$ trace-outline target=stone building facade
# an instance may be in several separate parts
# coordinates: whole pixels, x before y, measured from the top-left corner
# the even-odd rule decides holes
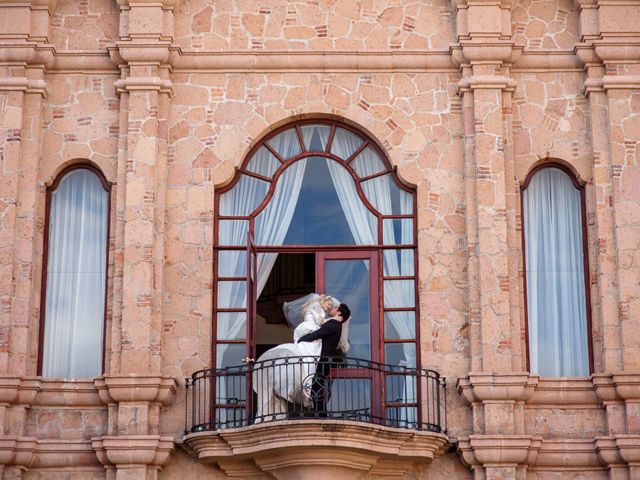
[[[53,479],[304,478],[555,479],[630,480],[640,477],[640,4],[631,0],[0,0],[0,407],[0,477],[6,479]],[[399,433],[397,429],[335,421],[283,422],[237,428],[232,436],[211,432],[185,436],[185,377],[214,365],[216,192],[230,183],[254,147],[276,129],[300,120],[337,122],[368,137],[416,196],[419,365],[446,376],[447,436]],[[521,199],[528,178],[540,166],[558,166],[583,191],[589,350],[588,375],[561,377],[530,373]],[[63,174],[84,165],[103,179],[109,195],[103,375],[78,379],[42,375],[45,261],[50,250],[50,193]]]

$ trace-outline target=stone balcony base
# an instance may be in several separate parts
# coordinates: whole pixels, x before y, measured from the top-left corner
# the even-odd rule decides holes
[[[230,477],[255,478],[275,478],[279,480],[292,480],[317,479],[319,470],[328,478],[350,479],[402,477],[417,463],[428,463],[443,454],[448,442],[447,436],[440,433],[393,428],[377,425],[345,421],[323,420],[295,420],[260,424],[241,428],[188,434],[184,438],[183,447],[202,462],[215,463]]]

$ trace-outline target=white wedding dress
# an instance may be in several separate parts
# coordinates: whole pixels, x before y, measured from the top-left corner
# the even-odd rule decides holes
[[[311,402],[304,394],[302,386],[306,379],[310,380],[315,372],[315,362],[320,354],[322,346],[322,340],[296,343],[301,337],[316,330],[327,321],[326,313],[317,301],[309,304],[305,310],[303,321],[295,329],[293,335],[294,343],[281,344],[267,351],[258,358],[252,374],[253,382],[253,389],[257,395],[256,423],[263,421],[265,416],[273,416],[266,419],[285,419],[287,410],[287,402],[294,403],[309,407]]]

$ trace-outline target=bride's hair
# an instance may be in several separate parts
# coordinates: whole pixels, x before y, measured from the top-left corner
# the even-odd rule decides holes
[[[308,307],[314,302],[320,304],[324,311],[323,304],[330,302],[332,306],[337,306],[341,303],[334,298],[326,294],[319,294],[317,298],[306,303],[302,307],[303,317],[306,312]]]

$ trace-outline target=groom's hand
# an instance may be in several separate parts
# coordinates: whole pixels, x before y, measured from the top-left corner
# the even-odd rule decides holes
[[[297,343],[304,342],[306,342],[313,341],[306,338],[307,337],[311,334],[306,334],[298,339]]]

